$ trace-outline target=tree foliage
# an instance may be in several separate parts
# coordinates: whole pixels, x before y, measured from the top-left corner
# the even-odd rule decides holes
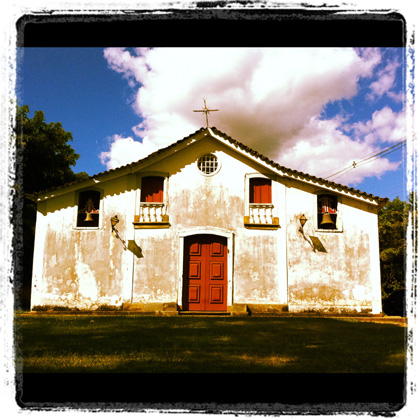
[[[378,214],[380,255],[382,290],[382,296],[387,297],[393,290],[405,288],[406,262],[407,248],[407,231],[409,216],[413,206],[397,197],[381,209]],[[409,200],[413,201],[415,197],[412,193]]]
[[[26,195],[32,193],[56,187],[89,176],[85,173],[75,174],[70,167],[75,165],[78,158],[80,157],[68,143],[73,140],[72,133],[64,130],[60,122],[46,124],[43,111],[35,111],[33,118],[28,118],[29,107],[26,105],[17,108],[16,119],[17,163],[22,173],[21,187]]]

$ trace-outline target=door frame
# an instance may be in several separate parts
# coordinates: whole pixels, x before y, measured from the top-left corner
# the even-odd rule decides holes
[[[234,232],[229,230],[214,228],[196,228],[181,231],[179,232],[178,247],[179,251],[178,268],[178,288],[177,304],[182,307],[183,286],[184,264],[184,246],[185,238],[195,235],[214,235],[223,237],[227,239],[227,307],[232,306],[233,302],[233,252]]]

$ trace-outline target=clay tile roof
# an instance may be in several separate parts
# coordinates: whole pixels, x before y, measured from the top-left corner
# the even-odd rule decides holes
[[[288,174],[292,174],[302,178],[314,181],[318,183],[355,194],[360,195],[367,198],[379,201],[388,200],[387,198],[382,198],[378,196],[357,190],[351,187],[330,181],[305,173],[282,166],[274,162],[263,155],[259,153],[245,145],[233,139],[216,128],[212,127],[213,132],[217,134],[227,140],[231,143],[239,147],[243,150],[259,158],[270,165],[279,170]]]
[[[210,128],[216,134],[247,153],[263,161],[274,168],[292,176],[296,176],[303,179],[310,180],[329,187],[344,191],[383,203],[389,200],[388,199],[373,195],[356,189],[305,173],[285,167],[277,163],[242,143],[232,138],[215,127]],[[32,195],[34,196],[60,189],[83,182],[89,179],[93,179],[109,173],[117,172],[123,169],[137,165],[147,160],[179,145],[185,142],[200,133],[208,131],[206,128],[200,128],[199,130],[171,144],[152,153],[146,157],[135,162],[113,169],[95,174],[84,180],[65,184],[59,187],[35,193]]]

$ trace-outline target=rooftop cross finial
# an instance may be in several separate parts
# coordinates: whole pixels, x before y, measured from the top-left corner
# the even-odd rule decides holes
[[[208,114],[211,112],[216,111],[220,111],[217,109],[208,109],[206,105],[206,101],[203,97],[204,104],[204,108],[201,110],[193,110],[193,112],[201,112],[206,115],[206,124],[207,128],[209,127],[208,120]]]

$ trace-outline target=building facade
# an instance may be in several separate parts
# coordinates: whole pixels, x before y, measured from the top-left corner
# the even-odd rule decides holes
[[[350,188],[283,167],[214,128],[203,128],[189,136],[134,163],[93,176],[87,180],[36,194],[37,216],[32,283],[31,307],[50,305],[92,310],[104,305],[162,314],[202,311],[244,313],[269,312],[363,312],[377,314],[381,312],[381,293],[377,212],[386,200]]]

